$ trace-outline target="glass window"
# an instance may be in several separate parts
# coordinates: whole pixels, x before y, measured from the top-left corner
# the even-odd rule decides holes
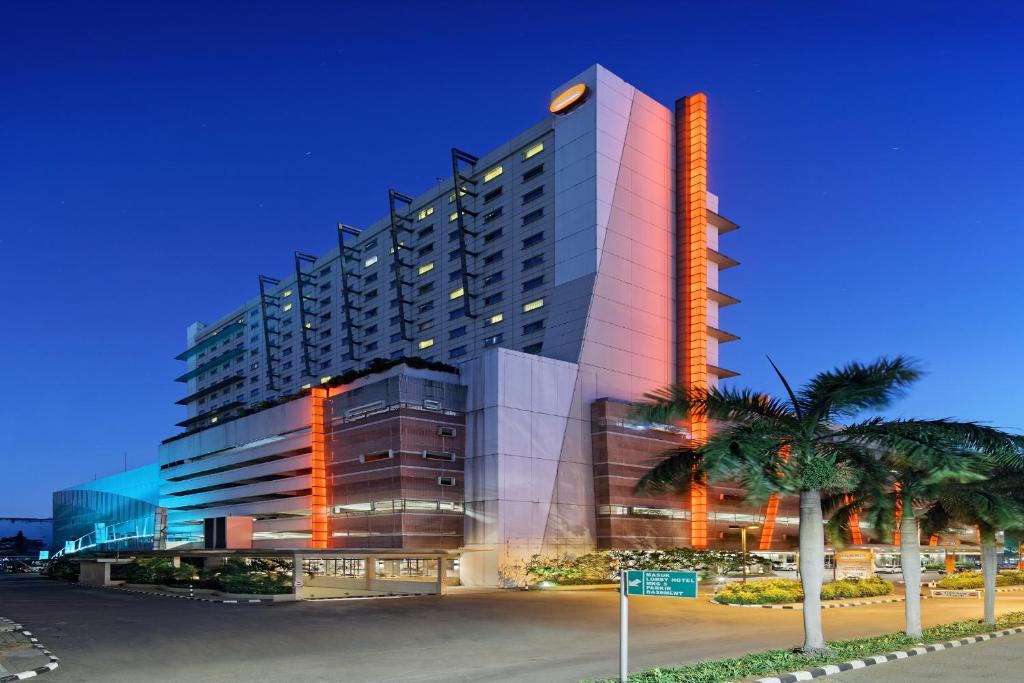
[[[460,346],[454,348],[450,350],[449,355],[450,358],[455,358],[463,356],[466,354],[466,346]]]
[[[539,198],[544,195],[544,186],[542,185],[526,193],[522,197],[522,204],[526,204]]]
[[[423,220],[434,213],[434,208],[431,206],[420,210],[418,214],[418,220]]]
[[[522,217],[522,226],[528,225],[539,220],[543,217],[544,213],[543,207],[527,214]]]
[[[531,301],[524,304],[522,309],[524,313],[539,309],[544,306],[544,300],[545,299],[541,298],[536,300]]]
[[[542,319],[528,324],[523,326],[522,330],[523,334],[529,334],[534,333],[540,331],[544,329],[544,320]]]
[[[434,262],[430,262],[425,264],[420,265],[418,269],[418,275],[422,275],[429,272],[429,271],[433,270],[434,266]]]
[[[538,142],[531,146],[526,149],[523,154],[523,160],[527,160],[540,153],[544,148],[544,142]]]
[[[495,335],[488,337],[483,340],[483,346],[486,347],[493,346],[502,343],[503,339],[503,332]]]
[[[374,265],[378,262],[378,256],[374,255],[364,260],[364,267],[370,267]]]
[[[503,313],[498,313],[489,317],[484,320],[484,327],[499,323],[503,321]]]
[[[542,286],[544,283],[544,275],[523,282],[522,287],[523,292],[529,291],[538,287]]]
[[[499,165],[491,169],[484,174],[483,178],[484,184],[491,181],[499,176],[503,173],[503,167]]]
[[[418,343],[418,348],[421,350],[434,346],[434,338],[429,338],[422,340]]]
[[[522,269],[525,270],[535,267],[544,263],[544,254],[538,254],[536,255],[524,260],[522,263]]]
[[[530,169],[523,173],[522,177],[522,181],[526,182],[535,178],[539,176],[543,173],[544,169],[544,164],[539,165]]]
[[[485,298],[484,301],[485,306],[492,305],[503,301],[503,292],[499,292]]]
[[[449,294],[449,299],[454,300],[464,296],[465,292],[463,287],[460,287],[451,291]]]
[[[452,329],[449,333],[449,338],[452,339],[464,336],[467,330],[466,326],[462,326],[457,328]]]

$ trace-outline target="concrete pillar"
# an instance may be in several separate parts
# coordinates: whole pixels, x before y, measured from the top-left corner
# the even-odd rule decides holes
[[[181,564],[181,557],[179,556],[175,556],[171,558],[172,565],[175,569],[180,568]]]
[[[447,566],[447,556],[441,554],[438,558],[438,574],[437,579],[438,595],[445,595],[447,592],[447,584],[446,580]]]
[[[303,600],[304,579],[303,568],[303,556],[295,554],[293,561],[293,584],[294,600]]]
[[[365,557],[365,588],[368,590],[372,590],[372,583],[377,579],[376,566],[376,559],[372,556]]]

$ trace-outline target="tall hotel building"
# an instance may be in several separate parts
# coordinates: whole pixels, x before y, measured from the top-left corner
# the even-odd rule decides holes
[[[459,553],[460,580],[475,586],[513,583],[532,554],[576,554],[599,548],[654,547],[735,547],[730,525],[763,523],[755,548],[778,549],[794,546],[795,513],[777,500],[753,510],[729,487],[698,487],[686,494],[637,495],[635,481],[673,444],[707,437],[708,424],[643,425],[629,419],[629,402],[675,382],[698,388],[735,375],[720,363],[720,345],[738,339],[720,323],[720,311],[738,301],[721,290],[719,274],[738,263],[720,250],[719,238],[738,227],[720,214],[718,197],[708,191],[708,117],[706,96],[695,93],[666,107],[598,65],[552,89],[548,116],[493,151],[451,149],[451,177],[414,196],[405,188],[381,189],[382,218],[370,226],[337,225],[338,247],[321,256],[294,252],[294,273],[253,276],[253,297],[211,324],[193,323],[182,354],[183,431],[160,445],[158,510],[166,510],[166,544],[188,540],[210,547],[349,549],[446,549]]]

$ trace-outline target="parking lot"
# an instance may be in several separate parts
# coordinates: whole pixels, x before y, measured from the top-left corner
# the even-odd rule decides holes
[[[613,591],[536,592],[459,590],[446,597],[301,602],[269,606],[224,605],[138,595],[107,589],[90,589],[23,575],[0,577],[0,603],[5,616],[27,625],[61,660],[61,668],[48,676],[54,681],[140,681],[154,678],[167,682],[222,681],[570,681],[614,675],[617,667],[618,597]],[[801,632],[801,612],[733,608],[711,605],[704,599],[635,598],[631,600],[631,669],[638,669],[741,654],[762,649],[798,645]],[[902,604],[825,610],[826,634],[831,638],[852,638],[901,629]],[[923,606],[926,625],[977,616],[982,608],[978,600],[925,600]],[[1024,609],[1022,594],[999,595],[999,610]]]

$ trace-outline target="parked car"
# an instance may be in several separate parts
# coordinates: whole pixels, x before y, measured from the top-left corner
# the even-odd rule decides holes
[[[880,567],[875,567],[875,574],[897,574],[902,572],[902,569],[900,567],[890,566],[884,566]]]

